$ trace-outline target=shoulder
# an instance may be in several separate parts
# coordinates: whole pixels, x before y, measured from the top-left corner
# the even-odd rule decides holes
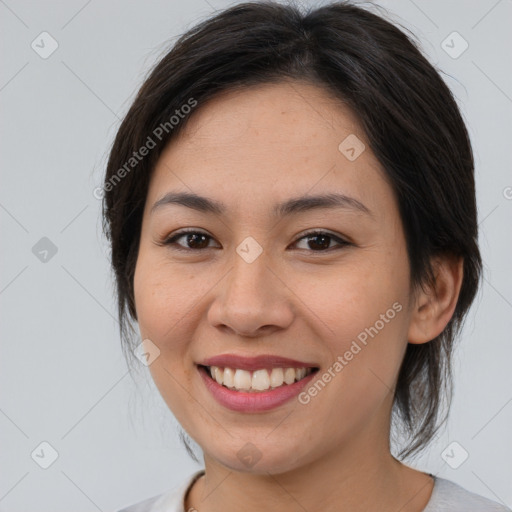
[[[423,512],[511,512],[511,510],[505,506],[464,489],[463,487],[449,480],[432,475],[435,479],[435,483],[429,503]]]
[[[187,492],[194,482],[204,473],[204,469],[202,469],[189,476],[176,487],[169,491],[151,497],[125,507],[114,512],[184,512],[184,499]]]

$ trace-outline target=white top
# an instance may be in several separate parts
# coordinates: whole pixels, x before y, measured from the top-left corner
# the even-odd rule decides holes
[[[423,512],[512,512],[509,508],[481,496],[468,491],[452,481],[430,474],[434,479],[434,485],[431,497]],[[115,512],[186,512],[184,499],[188,490],[197,479],[205,473],[203,469],[191,475],[175,489],[152,497]]]

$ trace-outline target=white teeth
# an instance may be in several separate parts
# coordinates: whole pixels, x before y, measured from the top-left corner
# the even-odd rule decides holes
[[[227,387],[233,387],[234,385],[234,371],[230,368],[224,368],[223,378],[223,382],[221,384],[225,385]]]
[[[278,387],[282,385],[284,381],[284,377],[283,370],[282,368],[273,368],[270,377],[270,385],[273,387]]]
[[[233,387],[243,390],[249,390],[251,387],[251,374],[249,371],[238,369],[235,370],[234,380]]]
[[[224,371],[221,368],[217,367],[212,367],[212,377],[218,382],[216,383],[222,384],[224,375]]]
[[[295,379],[296,375],[295,370],[294,368],[286,368],[284,372],[284,382],[289,385],[293,383]]]
[[[265,390],[269,389],[270,385],[270,379],[268,371],[265,369],[260,369],[262,370],[257,370],[253,372],[251,385],[252,389],[259,390]]]
[[[211,366],[209,371],[213,379],[219,384],[232,389],[249,392],[265,391],[271,388],[273,389],[284,384],[289,385],[300,380],[312,372],[312,368],[286,368],[260,369],[252,372],[240,369],[222,368],[215,366]]]

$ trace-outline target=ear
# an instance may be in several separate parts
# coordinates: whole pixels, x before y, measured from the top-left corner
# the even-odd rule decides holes
[[[417,294],[411,317],[408,334],[408,342],[414,344],[421,344],[432,340],[442,332],[452,317],[458,300],[463,277],[463,258],[449,255],[435,257],[432,263],[435,277],[435,286],[424,291],[420,288]]]

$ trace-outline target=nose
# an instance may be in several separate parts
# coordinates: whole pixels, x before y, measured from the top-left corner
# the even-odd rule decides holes
[[[217,293],[208,312],[209,323],[216,328],[230,331],[241,336],[253,338],[269,334],[278,330],[287,328],[293,320],[293,310],[291,302],[293,298],[293,293],[287,285],[285,276],[279,275],[279,271],[270,266],[264,253],[249,263],[236,253],[233,266],[216,288]]]

